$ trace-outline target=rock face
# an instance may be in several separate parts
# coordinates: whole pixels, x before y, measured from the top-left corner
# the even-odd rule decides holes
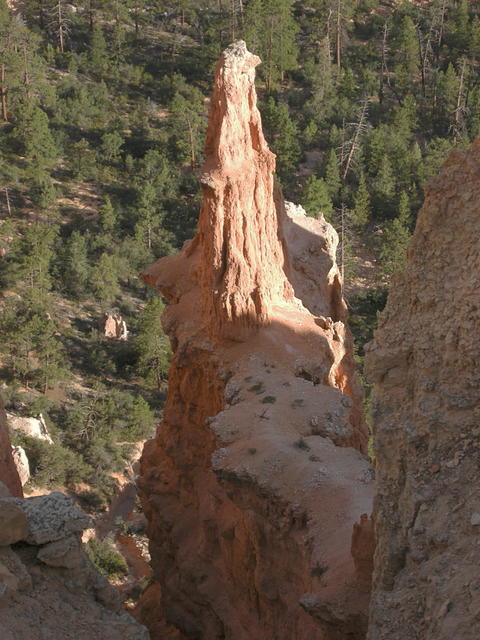
[[[126,323],[120,315],[116,314],[105,314],[102,319],[100,324],[100,328],[103,335],[108,338],[121,341],[128,341],[128,331]]]
[[[56,492],[49,495],[26,499],[0,498],[0,578],[1,640],[33,639],[38,640],[90,640],[95,637],[110,640],[148,640],[148,631],[122,611],[114,589],[93,567],[84,552],[80,540],[81,531],[89,524],[89,519],[63,494]]]
[[[415,640],[419,638],[473,640],[478,638],[480,609],[480,516],[479,456],[480,452],[480,342],[477,335],[480,322],[480,298],[478,284],[480,269],[479,203],[480,197],[480,139],[468,149],[451,153],[441,174],[430,182],[409,250],[406,270],[393,282],[387,304],[369,354],[369,375],[375,383],[374,419],[375,423],[378,484],[375,512],[377,542],[370,640]]]
[[[351,342],[335,257],[337,238],[333,229],[323,221],[307,220],[304,213],[286,205],[274,186],[275,159],[263,137],[254,86],[254,69],[259,61],[240,41],[226,50],[216,70],[202,181],[203,200],[197,236],[186,244],[179,255],[161,259],[143,275],[145,281],[158,288],[170,303],[163,318],[174,352],[164,417],[155,439],[147,443],[142,459],[139,488],[148,524],[153,570],[160,584],[150,588],[140,608],[154,638],[183,637],[163,635],[165,620],[159,618],[160,602],[168,622],[189,638],[240,640],[262,639],[331,640],[364,638],[369,591],[369,568],[360,567],[351,554],[352,528],[362,513],[370,512],[372,491],[366,449],[367,432],[360,416],[361,397],[353,373]]]
[[[54,443],[48,431],[48,429],[42,414],[40,414],[38,418],[30,417],[22,417],[7,413],[7,418],[9,426],[14,430],[22,431],[26,435],[33,438],[44,440],[50,444]]]
[[[13,496],[23,497],[22,485],[17,471],[12,452],[8,431],[6,413],[3,404],[0,398],[0,481],[6,485]]]
[[[30,467],[28,458],[24,449],[20,446],[12,446],[12,452],[14,463],[20,479],[22,487],[28,482],[31,476],[30,471]]]

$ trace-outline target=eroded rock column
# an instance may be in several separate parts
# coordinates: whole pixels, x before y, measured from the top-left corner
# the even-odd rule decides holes
[[[163,321],[174,351],[164,418],[155,438],[147,444],[141,462],[140,493],[147,518],[153,567],[157,583],[142,601],[142,615],[149,620],[153,636],[160,638],[165,622],[151,612],[162,610],[168,622],[187,637],[208,639],[331,640],[365,637],[369,590],[368,567],[362,565],[363,542],[355,547],[356,561],[351,553],[353,525],[371,506],[370,466],[365,455],[367,435],[361,412],[362,395],[354,376],[351,341],[335,255],[338,239],[334,230],[323,220],[307,219],[304,212],[286,205],[274,186],[275,158],[266,145],[256,104],[254,70],[259,61],[240,41],[227,49],[217,65],[202,178],[203,199],[197,235],[178,255],[162,259],[146,271],[143,279],[160,290],[169,303]]]

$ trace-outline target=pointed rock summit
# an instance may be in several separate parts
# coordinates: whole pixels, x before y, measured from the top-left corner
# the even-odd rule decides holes
[[[259,326],[268,321],[272,305],[293,299],[293,292],[284,272],[285,258],[274,197],[275,155],[270,151],[263,135],[255,88],[255,68],[261,60],[247,50],[245,42],[239,41],[227,48],[217,66],[210,110],[205,153],[205,162],[200,180],[203,192],[203,202],[199,218],[198,233],[188,253],[195,249],[199,255],[199,265],[194,277],[201,290],[201,311],[203,320],[211,333],[240,337],[244,328]],[[152,284],[156,284],[157,269],[155,267],[144,275]]]
[[[197,235],[177,255],[161,259],[143,274],[144,280],[159,289],[169,304],[162,320],[172,342],[173,355],[164,418],[154,439],[145,444],[138,487],[147,519],[155,583],[144,596],[139,610],[155,638],[169,637],[172,626],[187,637],[234,640],[257,638],[308,640],[362,639],[365,633],[368,607],[371,546],[364,520],[352,530],[362,514],[370,513],[372,492],[366,448],[367,430],[361,416],[362,394],[354,374],[352,339],[348,330],[340,276],[335,257],[339,237],[328,222],[307,217],[302,208],[285,202],[274,184],[275,159],[263,136],[254,83],[259,58],[248,52],[244,42],[236,42],[225,51],[216,69],[201,182],[203,195]]]

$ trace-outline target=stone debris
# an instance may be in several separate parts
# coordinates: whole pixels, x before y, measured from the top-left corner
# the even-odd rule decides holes
[[[2,640],[91,640],[96,637],[105,640],[149,640],[148,631],[122,610],[120,600],[115,589],[94,568],[83,549],[81,534],[90,521],[74,504],[72,499],[58,492],[49,495],[23,499],[8,497],[0,497],[0,589],[1,623],[0,636]],[[0,485],[0,496],[6,494],[5,485]]]

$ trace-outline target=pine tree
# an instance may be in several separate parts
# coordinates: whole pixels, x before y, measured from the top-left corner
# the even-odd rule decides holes
[[[457,0],[456,5],[453,9],[452,13],[453,15],[453,23],[451,33],[451,39],[454,46],[458,51],[463,52],[468,49],[470,32],[469,17],[469,5],[468,0]]]
[[[107,234],[111,234],[114,230],[117,222],[117,217],[111,201],[107,194],[103,199],[103,203],[99,211],[99,217],[102,230]]]
[[[395,83],[397,88],[403,93],[411,91],[413,80],[419,72],[419,47],[415,24],[410,16],[404,16],[400,26],[398,35],[395,43],[396,47],[395,64]]]
[[[79,231],[74,231],[71,235],[66,244],[62,274],[62,278],[65,284],[66,290],[72,295],[77,296],[84,294],[88,284],[88,280],[90,271],[88,255],[88,249],[86,237]]]
[[[91,40],[89,54],[89,62],[92,73],[96,74],[100,76],[104,76],[108,73],[110,64],[109,55],[105,38],[101,24],[95,23],[91,36]]]
[[[28,104],[21,114],[21,119],[18,124],[19,133],[24,146],[24,151],[26,158],[40,168],[46,168],[51,166],[58,155],[58,151],[51,133],[47,114],[39,107],[34,104]]]
[[[340,176],[338,159],[334,149],[331,147],[325,169],[325,180],[329,194],[334,203],[338,200],[339,193],[341,185],[341,180]]]
[[[168,339],[163,330],[161,319],[164,310],[164,306],[160,298],[156,297],[152,297],[148,302],[144,310],[141,315],[139,323],[139,333],[136,342],[139,355],[137,366],[138,373],[160,389],[166,380],[168,373],[170,361],[170,347]]]
[[[277,156],[277,173],[283,184],[288,184],[292,179],[293,174],[297,167],[300,155],[300,147],[298,141],[298,133],[296,125],[292,119],[287,104],[281,104],[277,107],[275,119],[275,125],[276,131],[272,145],[272,149]]]
[[[266,88],[268,92],[277,84],[279,80],[283,82],[285,72],[295,68],[297,63],[298,49],[295,42],[298,26],[293,15],[293,0],[252,0],[247,6],[245,14],[245,38],[250,49],[261,57],[264,62],[260,71],[265,80]]]
[[[301,202],[309,216],[317,218],[321,212],[329,222],[331,221],[333,213],[333,204],[330,198],[325,180],[312,175],[307,180],[304,187],[303,196]]]
[[[377,193],[382,199],[387,200],[394,195],[396,186],[395,179],[391,163],[386,153],[382,158],[380,166],[375,182],[375,188]]]
[[[354,198],[354,207],[351,214],[352,224],[357,228],[361,228],[365,226],[369,219],[371,212],[371,198],[368,190],[364,173],[362,172],[360,176],[359,183]]]
[[[471,56],[478,64],[480,61],[480,19],[478,15],[475,15],[472,20],[470,32],[469,45],[469,52]]]
[[[205,122],[203,118],[204,110],[204,106],[203,97],[200,91],[195,87],[190,87],[186,96],[180,91],[176,92],[170,104],[172,133],[179,160],[183,162],[189,162],[192,169],[196,167],[200,162],[203,139],[205,128]]]
[[[114,256],[105,252],[101,254],[96,266],[92,269],[90,279],[91,285],[93,292],[104,307],[111,305],[120,293],[120,288],[117,270],[117,263]]]
[[[401,192],[398,205],[398,216],[387,224],[384,235],[382,248],[380,257],[382,268],[382,273],[384,277],[388,277],[402,269],[405,265],[406,251],[411,235],[410,229],[411,221],[411,214],[409,200],[406,192]]]
[[[57,232],[57,227],[36,222],[23,228],[23,235],[18,239],[9,256],[9,270],[10,276],[15,283],[23,282],[28,292],[29,299],[43,304],[52,284],[50,268],[54,252],[53,248]]]
[[[124,139],[118,131],[114,131],[109,133],[104,133],[101,139],[101,157],[103,161],[109,164],[114,164],[119,160],[124,143]]]

